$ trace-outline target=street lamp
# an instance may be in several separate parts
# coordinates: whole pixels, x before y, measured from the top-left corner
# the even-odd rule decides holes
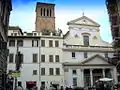
[[[22,61],[22,55],[19,50],[19,43],[17,43],[17,47],[16,56],[15,60],[16,58],[15,62],[16,60],[15,64],[16,62],[16,68],[15,73],[19,73],[20,71],[20,69]],[[15,77],[15,90],[17,86],[17,77]]]

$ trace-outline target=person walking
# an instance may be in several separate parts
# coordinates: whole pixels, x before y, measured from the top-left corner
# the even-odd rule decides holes
[[[22,85],[18,83],[18,85],[16,89],[17,90],[24,90],[22,86],[20,86]]]

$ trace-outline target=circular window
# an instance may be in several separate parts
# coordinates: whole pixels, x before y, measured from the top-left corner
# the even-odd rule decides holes
[[[95,37],[94,35],[93,39],[97,39],[96,35]]]

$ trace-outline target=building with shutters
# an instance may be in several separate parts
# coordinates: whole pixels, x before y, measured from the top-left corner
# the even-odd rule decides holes
[[[8,37],[7,36],[9,21],[10,12],[12,9],[11,0],[0,0],[0,89],[3,88],[5,89],[6,85],[5,87],[6,83],[6,79],[7,75],[6,76],[7,68],[7,58],[8,54],[7,43]]]
[[[89,18],[83,15],[82,17],[73,20],[68,22],[67,24],[69,28],[69,31],[65,34],[63,34],[61,30],[56,30],[52,31],[48,29],[36,30],[30,33],[26,32],[22,32],[22,31],[19,27],[10,28],[8,35],[9,35],[9,40],[8,47],[10,51],[8,52],[10,52],[8,60],[8,72],[10,72],[15,69],[15,56],[17,47],[16,46],[17,43],[20,42],[19,50],[22,54],[23,55],[22,59],[23,59],[22,65],[20,69],[21,73],[21,77],[18,77],[18,82],[21,82],[24,88],[28,88],[28,83],[35,83],[40,89],[40,86],[44,86],[46,90],[50,88],[50,86],[57,87],[63,86],[66,87],[86,87],[90,85],[92,86],[94,85],[96,80],[100,79],[105,77],[112,78],[114,83],[117,83],[117,74],[116,67],[108,62],[108,57],[113,57],[114,50],[111,44],[108,43],[102,40],[100,36],[100,25],[96,22]],[[42,17],[36,17],[40,19]]]

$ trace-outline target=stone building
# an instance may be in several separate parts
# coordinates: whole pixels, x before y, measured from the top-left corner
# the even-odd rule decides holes
[[[8,53],[7,44],[8,36],[7,38],[8,33],[7,35],[8,30],[9,20],[10,12],[12,9],[11,0],[0,0],[0,90],[2,87],[5,88],[6,80],[7,65],[7,57]]]

